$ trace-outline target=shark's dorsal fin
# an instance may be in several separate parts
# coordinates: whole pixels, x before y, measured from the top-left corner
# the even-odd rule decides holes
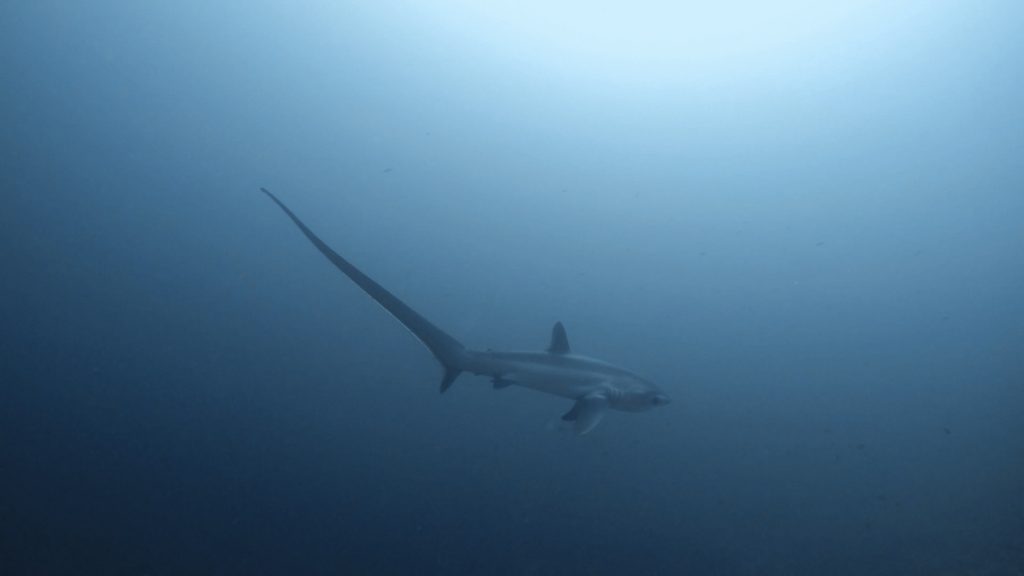
[[[552,331],[551,341],[547,352],[554,354],[570,354],[570,349],[565,328],[560,321],[554,324]]]

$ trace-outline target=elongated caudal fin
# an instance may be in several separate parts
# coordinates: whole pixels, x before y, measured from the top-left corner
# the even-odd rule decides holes
[[[445,372],[440,388],[442,393],[448,389],[460,373],[466,356],[465,349],[462,344],[427,320],[404,303],[333,250],[309,229],[290,209],[268,190],[261,187],[261,191],[277,204],[319,251],[333,264],[397,319],[415,336],[424,344],[443,365]]]

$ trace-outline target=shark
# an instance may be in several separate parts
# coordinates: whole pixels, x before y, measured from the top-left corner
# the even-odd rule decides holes
[[[412,333],[439,361],[444,370],[439,392],[445,393],[463,372],[489,378],[494,389],[499,390],[512,386],[518,386],[571,400],[573,406],[560,417],[579,435],[590,433],[610,410],[629,412],[642,412],[670,404],[671,398],[654,383],[628,370],[603,361],[574,353],[571,349],[565,327],[559,320],[553,326],[549,345],[544,351],[515,351],[471,350],[432,323],[328,246],[276,196],[265,188],[259,189],[278,206],[323,256]]]

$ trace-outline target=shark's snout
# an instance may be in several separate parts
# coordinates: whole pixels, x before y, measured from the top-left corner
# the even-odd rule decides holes
[[[652,403],[657,406],[663,406],[671,403],[671,398],[664,394],[656,394],[652,399]]]

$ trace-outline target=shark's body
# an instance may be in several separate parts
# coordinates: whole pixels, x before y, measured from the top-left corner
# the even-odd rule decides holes
[[[561,419],[573,422],[577,434],[587,433],[597,425],[608,409],[637,412],[668,404],[671,400],[654,384],[626,370],[604,362],[571,353],[565,329],[559,321],[553,327],[550,345],[545,352],[507,352],[470,350],[427,320],[339,255],[310,230],[290,209],[266,189],[260,189],[280,207],[322,254],[384,308],[394,316],[433,353],[445,369],[440,388],[443,394],[463,371],[489,377],[495,389],[516,385],[573,400],[575,404]]]

